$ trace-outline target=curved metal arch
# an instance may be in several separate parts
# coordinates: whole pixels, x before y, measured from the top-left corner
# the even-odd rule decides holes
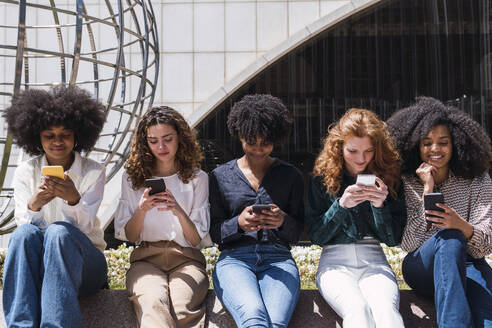
[[[192,114],[188,119],[188,121],[192,127],[196,126],[219,105],[239,88],[282,57],[286,54],[319,34],[327,29],[361,11],[386,0],[370,0],[360,1],[352,0],[331,13],[308,25],[268,52],[251,64],[235,77],[229,81],[213,94],[196,110]]]
[[[92,28],[91,23],[87,23],[86,26],[87,31],[90,45],[91,49],[92,50],[90,54],[95,61],[97,61],[96,47]],[[98,66],[95,62],[93,65],[94,83],[94,98],[98,99],[99,97],[99,83],[98,79],[99,75]],[[82,8],[84,16],[84,17],[87,16],[87,10],[84,4],[83,3],[83,8]]]
[[[73,86],[75,84],[78,72],[80,58],[80,54],[82,37],[82,16],[83,0],[76,0],[76,12],[77,10],[75,36],[76,34],[72,64],[71,78],[70,79],[69,85]]]
[[[59,17],[57,12],[53,10],[53,12],[52,10],[54,20],[56,25],[58,25],[56,28],[58,43],[59,51],[64,54],[64,50],[63,37],[61,31]],[[66,83],[66,67],[65,58],[61,56],[60,60],[61,72],[61,77],[62,83]],[[55,7],[55,3],[54,0],[50,0],[51,7]]]

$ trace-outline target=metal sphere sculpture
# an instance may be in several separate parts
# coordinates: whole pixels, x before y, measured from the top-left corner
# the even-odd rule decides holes
[[[91,92],[106,105],[106,123],[94,150],[88,156],[106,165],[108,182],[123,165],[129,151],[130,141],[138,118],[153,103],[159,71],[159,54],[157,28],[151,0],[112,0],[90,1],[76,0],[57,5],[55,0],[28,1],[0,0],[0,12],[5,13],[5,22],[0,21],[0,64],[4,72],[0,77],[0,114],[9,104],[12,96],[27,88],[46,88],[59,83],[79,86]],[[26,159],[22,151],[12,144],[12,139],[3,120],[0,124],[3,133],[0,137],[0,155],[2,159],[0,170],[0,234],[10,232],[15,228],[11,182],[13,171],[19,162]]]

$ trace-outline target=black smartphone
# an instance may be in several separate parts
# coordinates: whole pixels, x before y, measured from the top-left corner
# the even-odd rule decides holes
[[[261,214],[262,210],[270,210],[271,208],[271,206],[267,204],[256,204],[252,206],[252,211],[257,214]]]
[[[442,193],[426,193],[428,194],[424,194],[424,206],[425,210],[431,210],[443,212],[445,211],[443,209],[436,206],[436,203],[444,204],[444,198]],[[435,223],[434,221],[427,219],[425,220],[429,223]],[[430,215],[426,215],[426,217],[435,217],[437,216]]]
[[[154,195],[154,194],[162,192],[166,190],[166,186],[163,178],[152,178],[150,179],[145,179],[145,185],[146,187],[150,187],[152,188],[150,192],[149,191],[149,195]]]

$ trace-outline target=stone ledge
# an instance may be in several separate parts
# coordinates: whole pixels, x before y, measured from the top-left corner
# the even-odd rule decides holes
[[[124,290],[103,290],[99,293],[89,296],[79,298],[84,318],[84,327],[91,328],[106,328],[110,327],[129,328],[136,328],[136,318],[131,304]],[[342,327],[342,321],[321,297],[317,290],[302,290],[298,303],[290,323],[289,327],[309,328],[328,327]],[[434,307],[431,301],[418,297],[411,291],[403,290],[400,297],[400,310],[406,327],[419,328],[437,327],[434,321],[436,317]],[[235,327],[234,322],[228,312],[224,309],[212,290],[210,290],[207,297],[207,328],[226,328]],[[6,327],[2,312],[0,323],[0,328]]]

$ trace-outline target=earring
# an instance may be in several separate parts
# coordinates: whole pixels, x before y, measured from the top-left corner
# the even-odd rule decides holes
[[[73,148],[76,148],[78,146],[78,142],[76,140]]]

